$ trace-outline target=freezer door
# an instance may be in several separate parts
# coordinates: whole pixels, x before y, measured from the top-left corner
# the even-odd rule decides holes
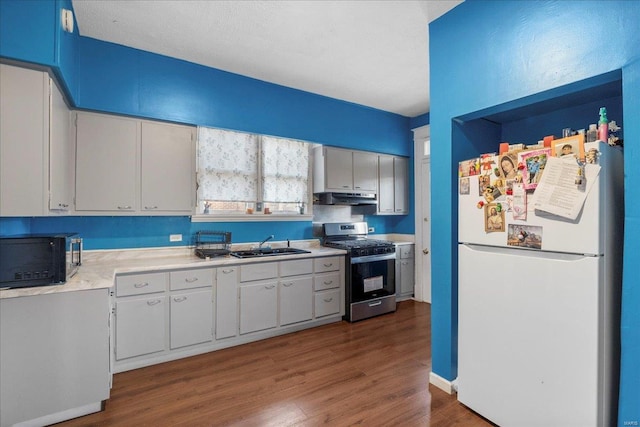
[[[610,355],[610,349],[604,348],[603,301],[599,284],[602,280],[603,257],[587,257],[499,248],[491,249],[459,245],[459,288],[458,401],[501,426],[607,426],[611,401],[605,403],[611,390],[610,361],[603,356]]]
[[[482,201],[487,204],[479,189],[479,175],[461,178],[469,180],[469,194],[459,194],[458,219],[458,242],[507,247],[509,224],[541,227],[542,250],[560,252],[586,254],[607,254],[611,249],[608,245],[619,245],[616,241],[622,239],[623,209],[622,189],[623,169],[623,158],[620,152],[603,144],[596,145],[601,151],[600,162],[601,168],[600,173],[587,197],[581,213],[575,221],[569,220],[534,209],[535,192],[527,195],[527,220],[514,220],[505,196],[500,197],[491,203],[500,203],[504,212],[505,231],[499,232],[485,232],[485,208],[478,208],[478,202]]]

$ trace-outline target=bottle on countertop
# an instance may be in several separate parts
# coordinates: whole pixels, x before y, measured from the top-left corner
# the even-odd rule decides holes
[[[608,123],[606,107],[601,107],[599,112],[600,116],[598,131],[598,140],[603,142],[608,143]]]
[[[598,139],[598,135],[597,124],[590,124],[589,127],[588,131],[586,133],[586,142],[594,142]]]

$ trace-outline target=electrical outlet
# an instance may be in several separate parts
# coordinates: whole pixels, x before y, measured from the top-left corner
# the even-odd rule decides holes
[[[170,242],[181,242],[182,240],[182,234],[171,234],[169,237]]]
[[[369,227],[368,229],[368,233],[372,233],[375,232],[375,228],[373,227]]]

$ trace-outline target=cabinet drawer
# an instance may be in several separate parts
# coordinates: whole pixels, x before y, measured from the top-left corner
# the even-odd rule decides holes
[[[397,247],[399,251],[399,258],[404,259],[409,258],[413,258],[414,256],[414,245],[398,245]]]
[[[314,296],[315,300],[315,305],[314,303],[315,311],[315,316],[316,318],[325,316],[333,314],[338,314],[340,311],[340,289],[316,293]]]
[[[301,259],[303,260],[281,261],[280,264],[280,276],[284,277],[297,275],[310,274],[313,272],[313,259]]]
[[[240,281],[243,282],[267,279],[273,278],[277,277],[278,273],[278,263],[274,262],[269,263],[261,263],[246,265],[241,266],[240,271]]]
[[[320,272],[335,271],[339,270],[340,266],[340,257],[336,256],[334,257],[330,257],[320,258],[314,259],[314,270],[316,273]]]
[[[213,282],[213,269],[194,269],[192,270],[182,270],[170,272],[170,290],[179,290],[212,286]]]
[[[340,284],[340,273],[332,273],[330,274],[325,274],[314,277],[314,290],[319,291],[327,289],[339,288]]]
[[[166,273],[151,273],[147,274],[139,274],[116,276],[116,296],[119,297],[132,295],[145,294],[159,292],[164,292],[166,288]]]

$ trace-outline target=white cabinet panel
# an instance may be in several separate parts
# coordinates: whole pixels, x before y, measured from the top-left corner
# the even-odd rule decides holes
[[[269,263],[258,263],[254,264],[244,265],[240,268],[240,281],[243,282],[268,279],[278,277],[278,262],[271,262]]]
[[[295,276],[297,275],[310,274],[313,272],[313,259],[301,259],[303,260],[281,261],[280,264],[280,277]]]
[[[7,426],[92,405],[109,398],[110,373],[109,366],[109,297],[107,289],[90,290],[0,299],[0,425]],[[69,419],[59,414],[55,422]]]
[[[142,211],[169,211],[190,213],[195,205],[195,145],[194,128],[169,124],[148,122],[142,121],[141,126],[141,191],[142,201],[140,207]]]
[[[394,212],[397,214],[406,214],[408,211],[408,159],[403,157],[394,157]]]
[[[212,290],[209,289],[195,292],[175,294],[171,294],[170,307],[170,348],[173,349],[201,343],[212,341],[213,319],[213,311]]]
[[[127,118],[78,112],[76,127],[76,211],[116,211],[133,212],[138,208],[137,199],[137,184],[139,132],[139,121]]]
[[[264,282],[253,285],[244,285],[240,287],[240,333],[243,334],[277,327],[277,282]]]
[[[144,273],[141,274],[118,275],[116,278],[116,296],[121,297],[125,296],[164,292],[166,288],[166,273]]]
[[[394,181],[393,156],[379,156],[379,182],[378,205],[378,213],[391,214],[395,212],[394,201]]]
[[[357,192],[364,192],[373,193],[377,192],[378,166],[378,158],[376,154],[364,152],[354,151],[353,154],[353,189]]]
[[[162,351],[165,347],[165,295],[159,295],[116,302],[116,359],[119,360],[131,357]]]
[[[49,140],[49,76],[41,71],[30,70],[4,64],[0,65],[0,216],[43,216],[48,202]]]
[[[189,289],[212,286],[214,281],[214,269],[189,269],[187,270],[179,270],[170,272],[170,290],[176,290]]]
[[[380,155],[378,161],[378,183],[379,187],[378,198],[378,214],[390,215],[393,214],[408,214],[408,158],[402,157],[384,155]]]
[[[326,184],[326,189],[343,190],[353,190],[353,166],[352,151],[337,149],[326,147],[325,152]]]
[[[303,278],[288,279],[280,282],[280,303],[279,307],[280,311],[280,326],[312,319],[313,315],[313,281],[312,277],[305,277]]]
[[[216,306],[216,339],[235,337],[238,333],[238,267],[223,267],[217,269]]]
[[[314,300],[315,317],[317,318],[333,314],[339,313],[341,305],[340,303],[341,299],[341,294],[339,289],[334,290],[315,293]]]
[[[336,271],[340,269],[340,257],[336,256],[334,257],[328,257],[318,258],[314,259],[314,272],[321,272]]]
[[[50,141],[50,150],[49,189],[50,193],[49,204],[49,209],[57,211],[67,211],[71,210],[73,194],[73,172],[74,168],[72,163],[73,141],[70,123],[70,113],[62,95],[56,84],[51,79]]]
[[[317,291],[329,289],[338,288],[341,282],[340,279],[341,275],[338,273],[331,273],[327,274],[316,275],[314,278],[314,290]]]

